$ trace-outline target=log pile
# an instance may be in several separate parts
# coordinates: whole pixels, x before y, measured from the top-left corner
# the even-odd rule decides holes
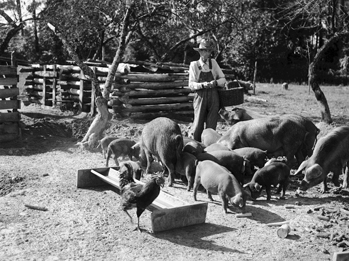
[[[17,71],[17,67],[11,66],[0,65],[0,143],[15,140],[20,137],[20,129],[19,124],[20,118],[20,114],[17,109],[20,109],[20,101],[16,99],[19,93],[19,89],[17,87],[18,78]]]
[[[192,119],[193,115],[193,108],[192,106],[193,94],[188,87],[188,72],[189,66],[184,64],[139,62],[133,61],[126,64],[119,64],[124,66],[116,75],[114,81],[112,91],[108,105],[111,112],[121,117],[143,118],[150,119],[155,117],[175,115]],[[34,65],[30,68],[22,68],[21,72],[30,72],[25,84],[26,90],[26,100],[31,103],[36,103],[47,106],[58,106],[63,110],[74,110],[74,108],[80,111],[89,112],[93,115],[95,111],[95,98],[91,88],[91,81],[82,74],[80,68],[75,65]],[[107,64],[96,61],[89,61],[85,63],[94,70],[98,77],[101,89],[103,89],[105,83],[109,68]],[[228,80],[230,76],[229,70],[225,70]]]

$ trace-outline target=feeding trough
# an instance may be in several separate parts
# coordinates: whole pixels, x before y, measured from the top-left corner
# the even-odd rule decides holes
[[[153,232],[158,232],[192,225],[205,223],[207,208],[207,203],[196,203],[192,204],[175,197],[161,190],[159,195],[147,209],[151,211],[151,223]],[[117,191],[120,195],[119,178],[119,172],[113,167],[109,168],[83,169],[77,171],[77,188],[84,188],[102,186],[106,184],[109,184],[116,188]],[[141,181],[135,181],[141,183]]]

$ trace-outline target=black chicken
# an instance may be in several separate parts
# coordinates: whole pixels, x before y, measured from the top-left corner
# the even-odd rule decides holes
[[[121,206],[122,210],[126,212],[132,222],[132,218],[127,211],[133,208],[137,208],[137,216],[138,220],[137,227],[138,231],[142,232],[139,226],[139,219],[141,215],[144,211],[158,196],[160,192],[160,186],[164,186],[165,181],[163,177],[158,175],[151,177],[151,179],[144,184],[135,183],[133,176],[133,171],[131,167],[125,164],[120,168],[120,178],[119,182],[121,191]]]

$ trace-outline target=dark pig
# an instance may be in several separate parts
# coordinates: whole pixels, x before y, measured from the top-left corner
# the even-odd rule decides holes
[[[193,154],[186,152],[182,152],[178,161],[177,159],[176,172],[179,174],[186,177],[188,183],[187,187],[187,191],[190,191],[193,186],[196,168],[197,162],[198,162],[196,158]]]
[[[204,160],[206,161],[199,162],[196,168],[195,180],[194,184],[193,193],[194,200],[197,200],[196,194],[200,184],[206,189],[208,198],[213,202],[212,194],[218,194],[221,199],[224,212],[227,214],[228,200],[235,206],[239,207],[244,213],[247,198],[247,194],[242,187],[235,177],[224,167],[214,162],[209,160]]]
[[[279,185],[278,188],[277,193],[280,193],[282,188],[282,194],[281,198],[284,198],[287,187],[289,183],[290,169],[287,164],[283,162],[273,161],[268,165],[263,167],[255,172],[251,181],[243,186],[247,191],[251,193],[251,198],[255,199],[259,197],[264,187],[266,189],[267,197],[268,202],[271,198],[271,186]]]
[[[166,168],[169,174],[168,178],[169,182],[169,186],[173,186],[174,176],[176,172],[175,168],[178,160],[183,149],[183,138],[180,127],[177,123],[170,119],[165,117],[159,117],[151,121],[146,124],[142,131],[140,145],[141,145],[141,149],[144,153],[147,160],[147,164],[146,173],[150,172],[149,171],[151,158],[152,155],[156,157],[162,164],[164,168],[164,175]]]
[[[204,151],[207,152],[215,151],[220,150],[224,150],[231,151],[231,149],[230,149],[224,145],[219,143],[214,143],[210,145],[205,148]]]
[[[225,167],[235,176],[238,181],[242,184],[244,183],[244,176],[252,176],[250,169],[251,169],[248,161],[247,160],[236,153],[232,151],[221,150],[219,151],[214,151],[202,153],[197,156],[198,161],[210,160],[215,162]]]
[[[302,163],[294,175],[298,175],[304,173],[305,175],[300,185],[300,190],[304,191],[323,182],[323,185],[321,191],[323,193],[328,190],[327,183],[327,175],[329,172],[333,172],[332,180],[335,186],[339,186],[339,178],[344,166],[346,166],[349,159],[349,126],[341,126],[332,130],[326,135],[318,139],[311,157],[304,161]],[[345,171],[342,188],[348,188],[348,171]]]
[[[119,166],[118,158],[121,156],[125,157],[128,156],[128,157],[131,161],[133,156],[134,157],[138,160],[139,160],[140,154],[140,148],[136,143],[135,141],[125,138],[120,138],[122,139],[117,139],[112,141],[108,146],[106,160],[106,166],[108,167],[109,163],[109,159],[112,154],[114,155],[114,159],[116,166]]]
[[[106,158],[106,154],[109,144],[114,140],[118,138],[117,136],[107,136],[105,137],[99,141],[99,143],[97,147],[98,148],[100,146],[102,150],[103,157],[104,159]]]
[[[268,159],[267,151],[252,147],[245,147],[243,148],[235,149],[234,152],[238,153],[240,156],[245,157],[250,163],[252,169],[255,166],[259,167],[257,168],[262,168],[267,161]]]
[[[201,141],[206,147],[214,143],[221,138],[221,135],[215,130],[211,128],[206,128],[208,129],[204,129],[201,135]]]
[[[142,170],[141,166],[139,162],[133,161],[129,160],[131,161],[125,161],[120,163],[120,171],[119,169],[120,173],[124,167],[126,167],[128,171],[134,179],[140,180],[142,176]]]
[[[203,152],[206,146],[200,142],[199,142],[195,140],[191,140],[190,138],[186,138],[185,140],[184,138],[184,143],[183,152],[187,152],[193,154],[195,156]],[[190,139],[186,141],[186,139]]]

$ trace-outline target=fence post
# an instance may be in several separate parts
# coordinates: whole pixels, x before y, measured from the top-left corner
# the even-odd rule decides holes
[[[80,79],[79,94],[79,102],[80,110],[83,111],[83,101],[84,85],[84,75],[82,70],[80,68]]]
[[[43,76],[43,83],[42,87],[43,85],[42,96],[42,103],[44,107],[46,104],[46,78],[47,77]],[[43,71],[45,74],[46,70],[46,65],[43,65]]]
[[[56,103],[56,93],[57,79],[56,74],[57,76],[56,64],[53,65],[53,70],[55,77],[53,78],[52,91],[52,107],[55,107]]]
[[[93,116],[95,112],[95,93],[93,83],[91,79],[91,102],[90,111],[90,115]],[[91,68],[95,76],[96,74],[96,67],[93,67]]]

